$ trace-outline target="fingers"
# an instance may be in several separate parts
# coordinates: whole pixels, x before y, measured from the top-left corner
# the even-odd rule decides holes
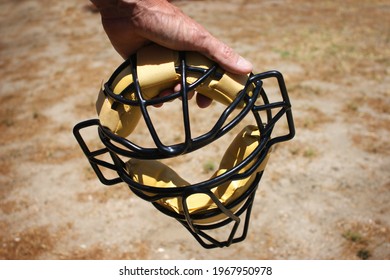
[[[182,26],[183,30],[177,33],[182,41],[181,48],[199,52],[206,56],[217,63],[228,72],[239,74],[249,74],[253,69],[253,65],[237,53],[230,47],[216,38],[200,25],[191,19],[184,20],[188,24]],[[180,49],[180,44],[178,44],[177,49]],[[186,15],[182,14],[185,18]]]
[[[242,57],[230,47],[216,38],[201,25],[180,11],[177,15],[175,23],[182,23],[177,27],[176,36],[177,44],[176,49],[184,48],[189,50],[198,51],[217,63],[228,72],[239,74],[249,74],[253,69],[253,65],[248,61]],[[178,17],[182,19],[178,21]]]
[[[196,102],[198,106],[198,107],[202,108],[206,108],[207,107],[212,103],[212,99],[209,98],[203,95],[198,93],[196,96]]]
[[[199,93],[196,93],[196,102],[199,108],[205,108],[207,107],[212,103],[212,99],[209,98]],[[179,91],[180,91],[182,85],[178,84],[172,89],[168,89],[161,91],[159,95],[155,98],[159,98],[167,96]],[[191,100],[195,94],[195,91],[192,91],[188,92],[188,100]],[[158,108],[162,107],[164,103],[160,103],[153,105],[154,107]],[[180,98],[179,98],[180,100],[182,99]]]
[[[246,74],[250,73],[253,69],[253,65],[248,61],[242,57],[231,48],[219,40],[215,38],[210,34],[209,37],[204,45],[204,54],[217,63],[228,72],[239,74]]]
[[[166,89],[160,92],[158,96],[154,97],[156,98],[159,98],[167,96],[180,91],[181,89],[181,84],[176,84],[174,88],[170,89]],[[188,100],[191,100],[195,94],[195,91],[192,90],[192,91],[187,92]],[[159,108],[159,107],[163,106],[164,103],[159,103],[152,106],[156,107]],[[202,104],[206,104],[205,102],[200,103]],[[183,98],[179,97],[180,100],[183,100],[181,99]],[[209,105],[205,106],[207,107]],[[202,105],[204,106],[206,105]]]

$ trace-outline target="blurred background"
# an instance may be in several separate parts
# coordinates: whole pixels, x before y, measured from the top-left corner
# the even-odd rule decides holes
[[[254,64],[256,73],[276,69],[284,74],[292,105],[297,135],[292,141],[278,145],[271,157],[257,192],[247,239],[228,248],[204,250],[179,223],[155,210],[153,206],[135,196],[124,183],[107,188],[98,181],[72,135],[72,126],[83,120],[96,117],[94,104],[100,86],[123,60],[110,45],[101,25],[99,13],[85,0],[53,1],[1,0],[0,9],[0,259],[390,259],[390,21],[390,2],[383,0],[312,1],[306,0],[238,0],[172,1],[180,8]],[[189,162],[186,170],[200,169],[206,177],[214,171],[214,159],[205,155],[200,162]],[[175,115],[173,111],[171,121],[174,128]]]

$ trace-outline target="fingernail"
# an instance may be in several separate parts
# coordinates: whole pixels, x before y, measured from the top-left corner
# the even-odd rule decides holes
[[[248,72],[252,71],[253,67],[252,63],[251,63],[242,57],[240,56],[237,62],[237,66],[242,69],[245,70],[249,71]]]

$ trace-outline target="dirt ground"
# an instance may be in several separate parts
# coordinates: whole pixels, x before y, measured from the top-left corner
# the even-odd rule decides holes
[[[136,196],[123,184],[107,187],[98,182],[72,134],[73,125],[83,120],[96,117],[94,103],[100,85],[123,60],[112,48],[101,27],[99,15],[90,8],[88,1],[4,0],[0,2],[0,224],[0,259],[390,259],[390,21],[390,2],[385,0],[312,1],[308,0],[233,0],[175,1],[176,5],[253,63],[257,72],[276,69],[284,74],[292,103],[297,135],[292,141],[278,145],[271,157],[257,192],[247,239],[228,248],[208,250],[202,248],[182,226]],[[179,162],[189,174],[201,168],[204,176],[209,176],[214,166],[214,159],[208,154],[201,154],[200,159]],[[176,112],[172,112],[168,124],[175,128]],[[198,117],[206,121],[208,112],[204,111]]]

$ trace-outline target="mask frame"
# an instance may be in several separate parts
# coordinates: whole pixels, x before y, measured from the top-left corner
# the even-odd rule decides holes
[[[140,86],[137,74],[137,54],[133,55],[121,65],[117,69],[104,85],[103,91],[106,96],[114,101],[112,107],[126,105],[139,107],[155,146],[151,148],[141,146],[124,137],[118,135],[103,125],[99,119],[91,119],[78,123],[73,130],[73,134],[101,183],[105,185],[113,185],[124,182],[137,196],[151,203],[161,212],[175,219],[185,227],[204,248],[226,247],[245,239],[248,231],[250,216],[257,188],[263,174],[263,170],[257,170],[269,153],[273,145],[292,139],[295,135],[295,131],[290,101],[282,74],[277,71],[270,71],[258,74],[250,74],[244,87],[237,95],[235,99],[227,106],[212,129],[202,135],[195,137],[191,136],[188,97],[188,93],[196,88],[208,79],[221,79],[223,72],[216,63],[208,69],[188,65],[186,58],[187,52],[178,52],[179,64],[174,69],[180,76],[181,90],[168,96],[146,99]],[[239,163],[222,174],[204,181],[182,187],[162,188],[146,185],[136,181],[129,175],[124,158],[148,160],[155,160],[171,158],[190,153],[208,145],[226,134],[240,122],[240,121],[251,112],[261,136],[254,151]],[[185,137],[183,142],[172,145],[164,145],[157,133],[147,108],[156,104],[167,102],[181,98],[183,123]],[[244,179],[253,176],[253,180],[248,186],[244,193],[227,205],[223,204],[211,190],[225,183]],[[194,194],[208,195],[216,207],[210,210],[192,214],[186,201]],[[97,126],[97,134],[103,147],[91,151],[80,132],[86,128]],[[126,68],[130,68],[132,77],[134,82],[130,84],[120,93],[114,93],[112,89],[114,80]],[[276,102],[270,102],[262,83],[268,79],[277,79],[281,100]],[[178,213],[163,206],[159,200],[174,197],[180,197],[182,205],[182,213]],[[222,241],[215,238],[208,232],[225,226],[233,222],[229,236]],[[285,117],[288,133],[272,138],[271,134],[276,124],[282,117]],[[109,169],[115,171],[118,176],[113,178],[105,176],[103,169]],[[187,77],[192,72],[200,77],[194,82],[188,85]],[[128,91],[135,92],[137,100],[131,100],[125,97]],[[237,235],[242,215],[245,215],[243,227],[241,234]],[[241,110],[229,122],[227,120],[234,110]],[[219,217],[216,221],[202,223],[202,220],[207,220]],[[100,159],[102,155],[109,155],[110,160],[104,160]],[[266,118],[261,116],[259,112],[265,112]],[[257,104],[258,99],[262,100],[261,105]],[[240,172],[243,168],[247,168],[244,172]],[[275,114],[272,110],[278,110]]]

